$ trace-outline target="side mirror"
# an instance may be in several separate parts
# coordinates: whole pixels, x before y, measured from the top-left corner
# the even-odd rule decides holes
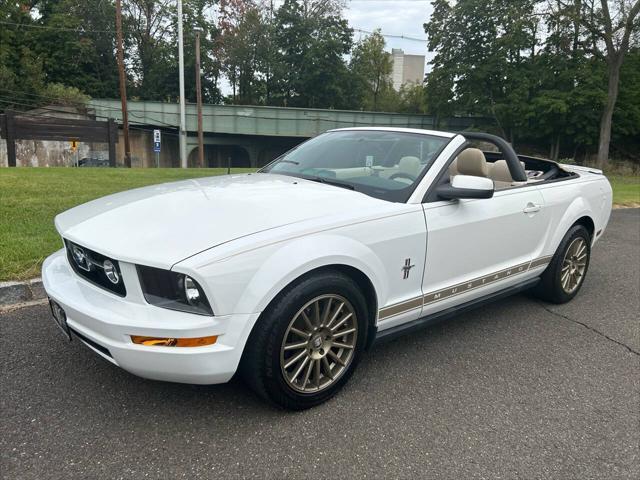
[[[440,198],[448,200],[455,199],[484,199],[491,198],[494,193],[494,184],[492,179],[482,177],[463,175],[455,175],[450,184],[441,185],[436,188],[436,193]]]

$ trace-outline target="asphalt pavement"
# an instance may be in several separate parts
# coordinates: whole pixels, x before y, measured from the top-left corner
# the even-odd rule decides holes
[[[302,413],[281,412],[261,402],[239,381],[217,386],[192,386],[140,380],[103,360],[76,341],[65,344],[43,304],[0,315],[0,479],[86,478],[248,478],[273,479],[422,478],[587,479],[640,478],[640,210],[615,210],[604,237],[594,248],[590,270],[580,295],[566,306],[551,306],[522,295],[480,309],[443,324],[374,348],[366,357],[345,389],[329,403]]]

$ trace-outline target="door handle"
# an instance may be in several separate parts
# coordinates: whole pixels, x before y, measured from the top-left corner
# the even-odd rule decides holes
[[[541,210],[541,205],[539,205],[529,202],[525,208],[523,209],[523,213],[528,214],[535,213]]]

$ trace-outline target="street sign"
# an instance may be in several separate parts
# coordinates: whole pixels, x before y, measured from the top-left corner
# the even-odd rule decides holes
[[[161,151],[161,131],[158,129],[154,129],[153,133],[153,137],[154,143],[153,150],[155,153],[156,167],[158,168],[160,165],[159,159],[159,155]]]
[[[154,146],[153,148],[154,152],[159,153],[161,150],[161,132],[158,128],[153,131],[154,142]]]

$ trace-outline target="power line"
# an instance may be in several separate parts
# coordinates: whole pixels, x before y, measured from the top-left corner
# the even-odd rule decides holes
[[[23,28],[31,28],[47,30],[59,31],[63,31],[82,34],[87,33],[106,33],[115,34],[114,30],[99,30],[75,29],[63,27],[58,27],[46,25],[40,25],[24,23],[10,22],[4,21],[0,21],[1,25],[13,26]]]
[[[152,127],[146,127],[134,126],[130,125],[129,127],[132,131],[133,130],[148,132],[152,133],[155,129]],[[162,135],[167,135],[175,137],[179,137],[179,134],[177,133],[172,132],[163,130]]]
[[[22,99],[26,101],[34,102],[38,99],[49,100],[57,102],[64,98],[64,96],[56,96],[25,92],[16,91],[4,88],[0,88],[0,96],[5,92],[8,96],[3,97],[8,99],[10,95],[15,95],[19,97],[38,97],[35,99]],[[102,109],[116,111],[120,112],[122,110],[118,107],[114,107],[102,104],[91,99],[91,104],[97,106]],[[51,108],[34,103],[30,104],[24,104],[23,102],[22,106],[30,106],[33,108]],[[11,101],[15,101],[12,98]]]
[[[388,34],[380,33],[383,37],[390,38],[402,39],[406,40],[422,42],[423,43],[427,43],[426,39],[419,38],[405,35],[400,35]],[[353,30],[356,32],[368,34],[373,34],[374,32],[354,27]]]
[[[0,88],[0,95],[4,92],[10,95],[12,94],[18,96],[36,97],[49,100],[53,100],[58,101],[64,98],[64,95],[62,96],[45,95],[41,94],[13,90],[4,88]]]
[[[50,106],[43,106],[36,103],[24,103],[29,101],[29,99],[24,100],[23,103],[12,98],[4,97],[0,96],[0,102],[10,105],[14,105],[43,110],[54,113],[58,113],[71,114],[71,112],[64,110],[53,108]],[[129,113],[133,116],[139,118],[144,118],[144,113],[164,113],[162,112],[150,112],[143,110],[129,110]],[[179,126],[158,120],[155,120],[153,123],[169,128],[177,128]],[[106,110],[114,110],[120,112],[119,108],[98,104],[94,104]],[[42,113],[26,112],[20,112],[20,114],[33,116],[44,115]],[[107,119],[115,117],[105,115],[95,114],[95,117]],[[149,123],[131,120],[133,122],[142,125],[148,125]]]
[[[104,33],[107,34],[115,34],[115,30],[103,30],[81,29],[75,29],[63,27],[58,27],[46,25],[38,25],[34,24],[0,21],[0,25],[13,26],[23,28],[30,28],[46,30],[66,32],[82,34],[89,34],[93,33],[100,34]],[[382,36],[388,38],[402,39],[412,41],[416,41],[426,43],[427,39],[401,34],[387,34],[381,33]],[[359,28],[353,27],[354,32],[369,34],[374,33],[371,31]]]
[[[75,113],[68,111],[44,106],[40,106],[36,104],[31,104],[22,102],[18,102],[12,99],[6,99],[6,97],[0,97],[0,103],[4,103],[8,105],[17,105],[22,107],[26,107],[34,109],[43,110],[46,112],[59,113],[70,115]],[[24,111],[15,111],[19,115],[31,116],[35,117],[44,116],[51,117],[42,112]],[[178,126],[157,120],[154,123],[160,124],[160,126],[164,126],[168,128],[176,129]],[[95,114],[95,118],[109,119],[114,117],[105,115]],[[131,122],[141,125],[149,125],[149,123],[141,122],[132,120]]]
[[[56,109],[49,107],[41,106],[37,104],[21,102],[11,98],[4,97],[0,97],[0,101],[8,105],[18,105],[24,107],[28,107],[34,109],[38,109],[52,112],[56,113],[73,114],[73,113],[66,110]],[[44,115],[43,113],[25,112],[20,112],[20,114],[37,116],[40,115]]]

